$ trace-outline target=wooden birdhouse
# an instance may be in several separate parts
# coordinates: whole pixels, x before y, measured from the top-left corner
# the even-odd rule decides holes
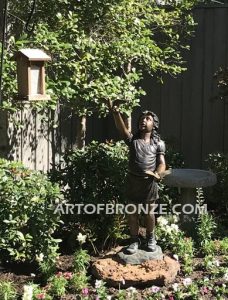
[[[45,87],[45,62],[52,60],[46,53],[39,49],[22,49],[15,54],[17,64],[17,73],[18,89],[19,99],[24,100],[49,100],[50,96],[46,94]]]

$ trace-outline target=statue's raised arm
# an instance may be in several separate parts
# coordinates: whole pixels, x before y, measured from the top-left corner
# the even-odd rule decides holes
[[[124,122],[120,112],[119,110],[118,101],[113,102],[109,100],[108,104],[109,108],[113,115],[116,127],[120,133],[120,134],[123,139],[127,139],[131,137],[131,134],[127,128]]]

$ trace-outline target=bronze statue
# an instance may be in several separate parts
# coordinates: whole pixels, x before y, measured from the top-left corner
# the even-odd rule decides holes
[[[109,106],[115,121],[115,125],[129,148],[129,165],[126,184],[126,196],[129,204],[145,204],[152,206],[158,198],[158,181],[166,169],[165,156],[165,143],[161,140],[159,135],[157,132],[159,125],[159,119],[152,111],[144,111],[139,118],[138,123],[138,131],[134,134],[128,131],[120,113],[118,105],[116,105],[117,101],[115,101],[113,105],[110,101]],[[138,236],[139,226],[139,215],[135,213],[128,215],[128,219],[131,238],[130,244],[126,250],[128,254],[132,254],[136,253],[140,245],[140,241]],[[156,252],[156,241],[154,233],[155,223],[155,215],[151,212],[145,215],[147,243],[147,251]]]

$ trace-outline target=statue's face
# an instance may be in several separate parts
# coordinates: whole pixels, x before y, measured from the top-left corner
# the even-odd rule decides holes
[[[142,115],[139,120],[139,130],[142,132],[148,133],[153,131],[152,130],[154,125],[153,117],[150,115]]]

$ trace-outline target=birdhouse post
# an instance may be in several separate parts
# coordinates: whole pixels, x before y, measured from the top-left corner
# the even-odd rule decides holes
[[[45,87],[45,62],[52,60],[46,53],[39,49],[20,49],[16,54],[17,67],[17,71],[18,91],[19,99],[24,100],[49,100],[50,96],[46,94]]]

